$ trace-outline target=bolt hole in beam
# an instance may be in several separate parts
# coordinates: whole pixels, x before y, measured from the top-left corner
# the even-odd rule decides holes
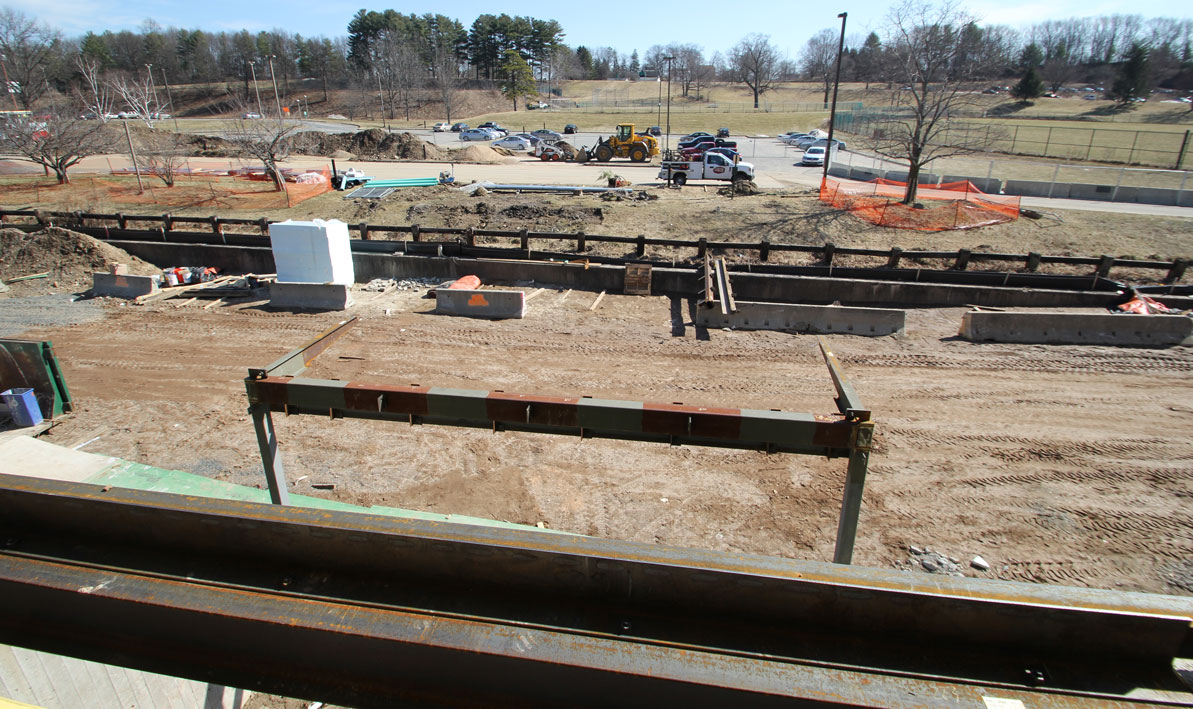
[[[837,393],[836,405],[843,418],[785,411],[666,404],[581,397],[560,397],[492,391],[416,386],[385,386],[368,383],[303,378],[298,375],[358,321],[355,317],[337,324],[264,368],[251,368],[244,383],[273,504],[288,504],[284,469],[271,413],[367,419],[574,436],[752,450],[849,458],[833,559],[838,564],[851,564],[872,439],[874,424],[823,336],[818,343]]]

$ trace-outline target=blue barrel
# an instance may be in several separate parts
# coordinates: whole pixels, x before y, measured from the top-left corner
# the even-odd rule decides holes
[[[28,427],[37,425],[44,420],[33,389],[29,388],[15,388],[4,391],[0,394],[11,412],[14,422],[19,427]]]

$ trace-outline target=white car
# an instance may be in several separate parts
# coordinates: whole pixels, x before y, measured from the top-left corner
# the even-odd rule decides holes
[[[445,122],[434,123],[433,132],[450,132],[450,124]]]
[[[509,136],[491,143],[492,147],[498,147],[518,151],[529,151],[532,147],[532,143],[524,138],[513,136]]]
[[[820,166],[824,165],[826,147],[822,146],[810,146],[805,152],[801,161],[801,165],[814,166]]]

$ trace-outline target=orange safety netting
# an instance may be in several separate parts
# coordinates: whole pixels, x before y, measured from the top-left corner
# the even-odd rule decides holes
[[[919,186],[915,199],[934,202],[929,206],[917,207],[900,204],[906,188],[906,183],[879,178],[868,182],[843,182],[827,179],[821,182],[820,201],[846,211],[877,225],[926,231],[939,231],[965,229],[1013,221],[1020,216],[1020,198],[1016,196],[990,195],[981,191],[969,181]]]

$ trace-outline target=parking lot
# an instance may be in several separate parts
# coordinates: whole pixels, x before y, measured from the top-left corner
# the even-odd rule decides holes
[[[774,187],[815,186],[819,184],[823,168],[798,165],[803,153],[799,150],[781,143],[775,137],[750,137],[730,134],[730,140],[736,141],[743,160],[752,163],[759,173],[759,187]],[[416,130],[408,131],[425,140],[449,147],[465,147],[470,143],[460,140],[457,133],[436,133],[430,130]],[[565,140],[577,147],[586,146],[593,147],[600,139],[608,137],[608,133],[582,132],[565,136]],[[623,160],[618,160],[613,163],[618,171],[629,170],[635,172],[658,166],[639,165]],[[663,146],[675,147],[684,134],[672,134],[659,138]],[[539,124],[523,126],[530,132],[543,126]],[[561,131],[563,126],[547,125],[549,129]],[[654,181],[653,171],[650,179],[634,180],[638,182]],[[505,125],[509,129],[518,128],[521,133],[520,126]],[[714,132],[717,126],[710,126],[707,132]]]

